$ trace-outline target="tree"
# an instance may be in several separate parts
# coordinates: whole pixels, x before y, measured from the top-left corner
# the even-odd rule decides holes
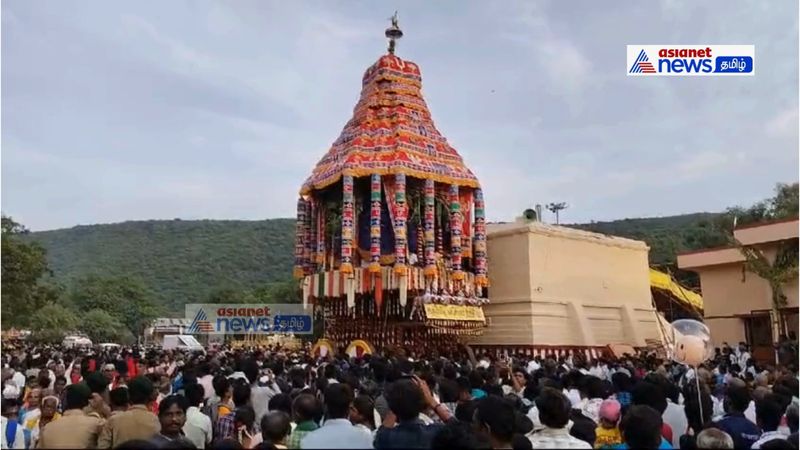
[[[44,306],[33,313],[30,318],[29,324],[32,334],[32,338],[37,341],[44,342],[60,342],[67,333],[75,331],[78,326],[78,320],[75,314],[70,310],[61,305],[53,303],[49,303]]]
[[[300,301],[298,282],[291,280],[286,281],[269,283],[252,291],[252,295],[257,302],[268,303],[296,303]]]
[[[123,334],[131,332],[118,319],[107,312],[99,309],[92,309],[81,317],[80,330],[85,333],[94,343],[111,342],[117,342]]]
[[[254,303],[258,300],[249,292],[244,290],[228,287],[224,288],[219,288],[211,293],[208,298],[208,303],[217,303],[221,304],[230,303],[236,304],[243,303]]]
[[[798,197],[800,190],[800,186],[796,183],[789,184],[783,183],[777,183],[774,190],[775,195],[768,199],[756,203],[748,208],[738,207],[728,208],[727,213],[731,220],[735,217],[737,226],[773,220],[777,220],[797,217],[799,209],[798,202]]]
[[[58,294],[52,287],[42,283],[43,277],[50,275],[45,251],[38,243],[27,243],[19,238],[29,231],[9,217],[2,216],[2,323],[4,327],[29,325],[33,314],[48,302],[57,298]]]
[[[85,311],[99,310],[107,313],[135,336],[142,335],[145,327],[155,318],[159,315],[161,309],[154,303],[152,294],[140,281],[127,277],[104,277],[90,276],[79,280],[75,284],[70,295],[70,301],[78,310]]]
[[[796,217],[800,208],[800,199],[798,198],[800,194],[800,187],[798,183],[788,184],[778,183],[775,189],[776,194],[771,203],[772,214],[776,219]]]
[[[778,336],[787,334],[784,322],[780,320],[780,308],[786,306],[786,297],[783,291],[784,284],[798,277],[798,243],[796,239],[781,244],[773,261],[762,250],[756,247],[743,245],[736,239],[735,244],[745,258],[745,268],[768,282],[771,292],[771,300],[773,340],[777,341]]]

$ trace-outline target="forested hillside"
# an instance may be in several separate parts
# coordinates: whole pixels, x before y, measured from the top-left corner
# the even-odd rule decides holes
[[[248,294],[260,298],[258,290],[271,290],[267,298],[284,298],[291,289],[290,279],[293,262],[294,219],[271,219],[262,221],[218,221],[212,220],[190,221],[137,221],[103,225],[79,226],[68,229],[24,234],[21,239],[38,241],[46,251],[46,258],[56,282],[70,290],[76,281],[92,275],[102,278],[125,277],[135,280],[152,292],[157,302],[172,311],[179,311],[184,303],[214,301],[246,301]],[[728,244],[734,216],[740,225],[779,218],[797,216],[798,204],[797,184],[777,185],[776,196],[746,208],[734,207],[719,213],[701,213],[652,218],[641,218],[567,225],[596,232],[642,240],[651,247],[650,264],[674,270],[676,253]],[[696,283],[696,276],[677,272],[681,280],[691,285]]]
[[[255,289],[271,282],[284,281],[290,279],[293,261],[294,219],[273,219],[262,221],[182,221],[137,221],[103,225],[79,226],[68,229],[31,233],[25,237],[39,242],[47,251],[47,260],[56,280],[69,287],[73,281],[92,275],[106,277],[125,276],[139,280],[154,293],[156,300],[170,309],[174,309],[186,303],[206,301],[212,294],[222,291],[241,291]]]

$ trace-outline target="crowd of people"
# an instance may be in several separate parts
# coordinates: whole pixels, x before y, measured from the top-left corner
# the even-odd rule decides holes
[[[208,448],[212,449],[407,448],[431,449],[634,448],[707,448],[798,449],[798,376],[796,363],[763,367],[753,360],[745,346],[720,348],[714,358],[695,370],[646,354],[590,360],[568,355],[504,355],[475,357],[472,353],[418,356],[396,351],[354,358],[341,354],[316,359],[305,349],[215,347],[193,353],[147,348],[87,349],[24,345],[2,353],[2,448]]]

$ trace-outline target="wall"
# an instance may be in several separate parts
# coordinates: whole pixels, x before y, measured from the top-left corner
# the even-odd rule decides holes
[[[612,237],[538,223],[489,226],[488,249],[490,283],[489,296],[491,303],[483,308],[490,324],[483,336],[475,339],[472,343],[488,345],[516,345],[603,346],[613,342],[639,346],[645,345],[645,339],[659,339],[659,330],[651,299],[649,280],[648,249],[642,242]]]
[[[704,300],[704,314],[706,318],[712,318],[720,316],[731,316],[735,314],[747,314],[754,310],[770,308],[770,290],[767,282],[751,272],[743,272],[743,263],[719,265],[696,269],[700,276],[701,288]]]
[[[658,338],[658,330],[652,306],[649,281],[648,248],[640,242],[611,238],[602,238],[581,233],[551,233],[549,229],[534,230],[529,248],[532,265],[532,296],[534,304],[534,323],[539,326],[534,328],[534,339],[537,344],[605,345],[611,343],[624,343],[641,346],[647,338]]]
[[[494,235],[489,232],[487,247],[487,259],[489,266],[489,277],[490,283],[489,294],[490,304],[484,306],[484,311],[490,326],[479,339],[480,343],[490,345],[531,345],[533,341],[533,305],[530,299],[530,282],[531,272],[528,252],[519,250],[527,248],[528,235],[524,233]]]
[[[739,318],[706,318],[704,321],[711,331],[712,339],[716,346],[720,346],[723,342],[727,342],[731,345],[735,345],[739,342],[746,342],[745,328],[743,320]]]

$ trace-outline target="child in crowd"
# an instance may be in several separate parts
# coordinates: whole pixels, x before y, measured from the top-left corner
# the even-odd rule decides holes
[[[599,425],[596,429],[595,434],[596,434],[595,449],[607,448],[611,448],[623,442],[621,434],[618,425],[621,413],[621,405],[616,399],[606,399],[601,403],[599,411]]]

